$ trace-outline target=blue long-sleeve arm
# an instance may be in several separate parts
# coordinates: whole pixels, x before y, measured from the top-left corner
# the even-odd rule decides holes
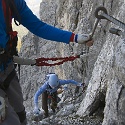
[[[28,7],[26,4],[27,3],[23,0],[18,0],[14,1],[17,3],[18,10],[21,16],[21,21],[22,25],[26,27],[30,31],[36,35],[45,39],[61,42],[67,43],[68,44],[70,40],[70,38],[72,34],[72,32],[62,30],[47,24],[42,21],[36,17],[33,13]]]
[[[68,44],[70,40],[71,35],[72,37],[72,32],[62,30],[45,23],[45,22],[42,21],[38,18],[33,13],[26,4],[27,3],[23,0],[15,0],[15,4],[17,7],[19,14],[19,15],[21,19],[21,24],[34,34],[42,38],[49,40],[60,42],[66,43]],[[6,48],[6,44],[9,38],[9,36],[6,32],[6,26],[3,12],[2,1],[0,1],[0,47]],[[15,17],[17,16],[12,15]]]
[[[60,85],[71,84],[77,85],[79,83],[77,81],[73,80],[59,80]]]
[[[45,85],[44,83],[37,91],[34,96],[34,104],[37,105],[38,105],[38,98],[42,93],[46,91],[47,87],[46,83]]]

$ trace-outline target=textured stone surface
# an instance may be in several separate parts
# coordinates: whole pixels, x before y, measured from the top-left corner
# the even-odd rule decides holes
[[[69,62],[59,66],[51,67],[21,66],[21,74],[20,83],[22,86],[23,90],[26,109],[28,111],[33,111],[33,98],[34,94],[44,80],[45,75],[49,72],[54,72],[58,73],[61,79],[72,79],[76,80],[80,82],[85,82],[88,86],[86,91],[86,95],[80,97],[73,102],[71,101],[74,105],[78,104],[77,108],[72,112],[71,118],[67,116],[61,117],[58,116],[59,113],[63,113],[63,108],[60,109],[61,112],[59,112],[54,116],[52,115],[49,119],[49,123],[45,124],[56,123],[58,120],[58,124],[62,125],[71,124],[76,124],[76,123],[88,125],[97,125],[101,124],[106,125],[124,125],[125,123],[124,116],[125,112],[124,101],[124,95],[125,75],[125,52],[124,50],[125,42],[124,38],[109,33],[109,29],[112,27],[119,28],[118,26],[105,20],[101,20],[98,25],[96,29],[94,36],[94,45],[89,49],[89,53],[76,60],[72,62]],[[124,12],[125,4],[123,0],[66,0],[43,0],[40,6],[40,18],[44,21],[54,26],[77,33],[91,33],[96,19],[94,16],[95,9],[99,6],[104,6],[107,8],[108,14],[124,22],[125,13]],[[45,40],[37,37],[30,33],[28,33],[23,39],[23,45],[20,54],[23,57],[32,58],[43,57],[54,57],[69,56],[73,54],[78,54],[82,51],[86,51],[87,47],[84,45],[72,44],[68,45]],[[95,123],[92,119],[94,118],[88,116],[94,113],[103,104],[104,111],[104,117],[103,122],[100,117],[95,118]],[[72,95],[71,93],[64,94],[66,97]],[[64,102],[64,108],[70,104]],[[71,86],[70,85],[72,93],[75,87]],[[72,96],[68,98],[69,100]],[[75,114],[76,110],[78,112]],[[78,118],[75,117],[78,115]],[[39,99],[41,100],[41,96]],[[84,117],[87,116],[88,118]],[[66,113],[69,114],[69,112]],[[82,120],[79,119],[82,118]]]

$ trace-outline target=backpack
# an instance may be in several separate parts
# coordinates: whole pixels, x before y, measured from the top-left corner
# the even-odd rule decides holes
[[[15,16],[16,20],[17,18],[19,22],[20,20],[20,18],[14,2],[14,0],[2,0],[2,5],[5,19],[6,27],[6,33],[10,36],[9,41],[8,41],[5,49],[1,47],[0,48],[0,64],[2,68],[3,66],[3,70],[5,70],[7,66],[7,63],[13,58],[13,54],[14,55],[18,56],[18,53],[16,48],[18,39],[17,36],[17,32],[12,30],[12,23],[11,25],[12,20],[12,16]],[[1,89],[6,90],[7,90],[10,84],[11,80],[15,77],[16,73],[15,69],[13,69],[8,75],[5,80],[1,82],[0,87]],[[18,64],[18,68],[19,76],[20,78],[20,67]]]
[[[8,60],[13,58],[13,55],[18,56],[17,45],[18,38],[17,36],[17,32],[15,31],[13,31],[12,26],[12,17],[14,17],[14,21],[16,25],[20,25],[21,19],[18,11],[16,6],[14,2],[14,0],[2,0],[2,4],[4,15],[6,26],[6,33],[10,36],[5,49],[1,48],[0,49],[3,50],[4,50],[4,54],[2,55],[0,55],[1,57],[0,56],[0,61],[4,66],[4,68],[5,70]],[[17,23],[17,19],[18,21],[20,23]]]
[[[14,1],[15,0],[2,0],[2,4],[3,8],[5,21],[6,25],[6,32],[10,37],[8,42],[7,45],[6,51],[9,51],[11,56],[15,55],[18,56],[18,53],[16,48],[17,46],[18,37],[17,36],[17,32],[15,31],[13,31],[12,26],[12,18],[14,15],[14,21],[16,25],[21,25],[20,24],[20,20],[21,22],[20,16],[17,9],[15,4]],[[16,18],[19,22],[19,24],[17,23]]]

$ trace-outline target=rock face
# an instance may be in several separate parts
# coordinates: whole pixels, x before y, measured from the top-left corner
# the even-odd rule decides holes
[[[85,45],[79,45],[75,43],[69,45],[52,41],[48,41],[33,35],[32,33],[28,33],[22,40],[23,41],[20,56],[28,58],[47,57],[60,57],[69,56],[73,54],[80,54],[83,50],[87,53],[80,58],[72,62],[64,63],[63,65],[52,67],[21,66],[21,75],[20,82],[23,89],[26,111],[33,110],[33,98],[34,94],[44,81],[45,75],[50,72],[54,72],[58,73],[60,79],[72,79],[76,80],[80,82],[85,82],[88,86],[86,91],[86,95],[81,97],[83,98],[81,103],[76,101],[75,103],[79,105],[78,110],[76,113],[78,116],[83,117],[92,115],[103,105],[104,114],[103,118],[102,125],[125,125],[125,109],[124,104],[125,100],[124,96],[125,90],[124,88],[125,84],[125,76],[124,78],[125,70],[125,53],[124,49],[125,43],[124,36],[117,36],[108,32],[111,27],[120,28],[112,23],[108,21],[103,19],[99,23],[97,27],[93,38],[94,40],[94,45],[88,49]],[[93,29],[96,19],[94,15],[95,9],[99,6],[103,6],[107,8],[108,14],[124,22],[125,13],[124,12],[124,8],[125,4],[123,0],[95,0],[97,1],[89,0],[42,0],[40,7],[40,16],[41,20],[61,29],[68,30],[77,33],[91,33]],[[63,121],[59,123],[65,124]],[[125,30],[119,28],[123,31]]]

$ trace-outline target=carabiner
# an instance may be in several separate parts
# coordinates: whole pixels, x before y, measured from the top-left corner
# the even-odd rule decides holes
[[[96,23],[95,24],[92,32],[90,36],[91,36],[92,39],[93,36],[95,31],[98,24],[100,20],[101,19],[97,19]]]
[[[95,17],[98,19],[106,19],[103,15],[99,15],[99,11],[101,11],[106,14],[107,14],[107,11],[105,7],[101,6],[99,7],[95,10]]]
[[[103,11],[103,13],[107,14],[107,11],[105,7],[101,6],[99,7],[95,10],[95,16],[97,19],[97,20],[94,26],[93,30],[91,34],[91,39],[93,36],[95,31],[98,24],[101,19],[105,19],[105,17],[101,15],[99,15],[99,11]]]

